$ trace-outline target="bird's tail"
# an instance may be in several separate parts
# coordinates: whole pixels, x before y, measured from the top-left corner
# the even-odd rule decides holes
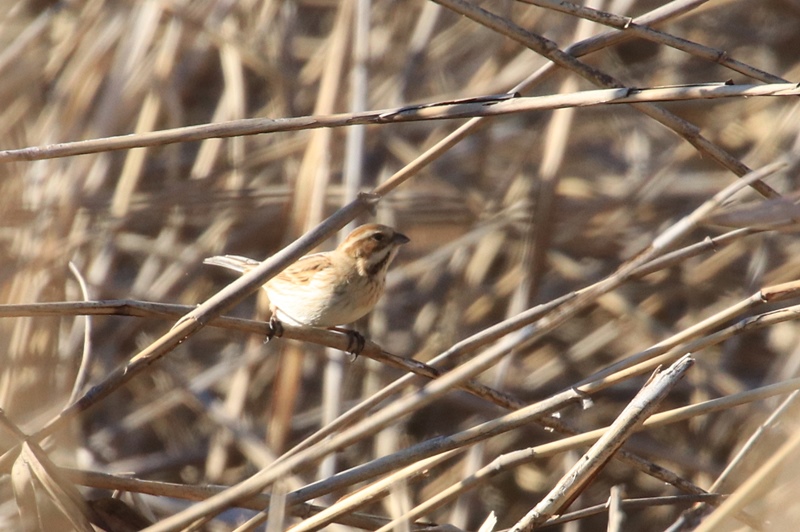
[[[257,266],[260,262],[246,257],[233,255],[226,255],[207,258],[202,263],[219,266],[242,273],[247,271]]]

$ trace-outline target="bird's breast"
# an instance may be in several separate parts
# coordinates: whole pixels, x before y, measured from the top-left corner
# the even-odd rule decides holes
[[[368,313],[375,305],[383,292],[384,284],[384,276],[370,277],[352,275],[343,277],[337,282],[313,280],[304,290],[291,293],[285,290],[267,289],[271,304],[275,308],[280,320],[296,324],[317,327],[328,327],[352,323]]]

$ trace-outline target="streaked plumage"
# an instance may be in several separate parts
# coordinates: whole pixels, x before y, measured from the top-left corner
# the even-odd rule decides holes
[[[371,311],[383,293],[386,271],[402,245],[410,241],[408,237],[387,226],[376,224],[368,224],[355,228],[335,250],[305,256],[263,285],[270,300],[270,307],[274,317],[283,323],[319,327],[330,327],[352,323]],[[208,258],[203,263],[221,266],[240,272],[245,272],[258,265],[258,261],[240,256],[227,255]]]

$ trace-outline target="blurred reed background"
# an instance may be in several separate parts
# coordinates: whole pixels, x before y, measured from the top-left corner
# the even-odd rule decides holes
[[[548,62],[513,39],[436,3],[381,0],[185,0],[52,2],[17,0],[0,4],[0,149],[6,150],[255,117],[281,118],[351,112],[507,92]],[[413,239],[396,260],[382,304],[357,328],[388,352],[425,361],[506,318],[603,280],[683,217],[736,180],[736,174],[667,128],[627,105],[509,115],[490,119],[379,202],[375,219],[398,228]],[[264,259],[309,230],[355,195],[384,182],[466,121],[442,120],[274,133],[0,164],[0,303],[17,304],[89,300],[127,300],[196,305],[234,279],[226,271],[202,265],[203,258],[226,252]],[[265,346],[262,335],[208,326],[42,444],[51,464],[33,445],[6,466],[0,484],[0,528],[77,529],[82,498],[116,530],[135,530],[200,502],[163,484],[232,486],[254,474],[332,419],[403,376],[402,370],[309,343],[277,339]],[[790,307],[794,299],[735,307],[763,287],[797,280],[800,269],[795,206],[744,190],[722,208],[729,218],[706,219],[671,248],[679,249],[743,227],[735,235],[595,298],[543,337],[528,341],[525,328],[503,339],[510,352],[477,379],[527,405],[559,392],[720,312],[723,318],[673,344],[696,355],[697,362],[661,405],[663,410],[737,394],[798,377],[798,327],[792,320],[732,333],[701,351],[687,343],[752,316]],[[726,81],[745,84],[800,79],[800,2],[596,0],[592,7],[634,18],[664,5],[689,8],[658,29],[712,48],[772,75],[755,80],[723,64],[637,37],[588,55],[581,60],[633,87]],[[87,318],[52,309],[36,317],[8,311],[0,321],[0,450],[19,452],[20,433],[33,434],[68,404],[84,351],[92,353],[87,382],[97,384],[172,326],[176,316],[93,315],[87,344]],[[700,488],[729,494],[752,479],[798,428],[785,394],[639,432],[624,447]],[[787,197],[798,188],[798,103],[787,97],[693,101],[657,104],[696,126],[706,139],[753,169],[784,159],[788,166],[765,181]],[[264,492],[285,495],[312,482],[439,436],[457,433],[506,414],[507,410],[464,391],[452,391],[334,454],[298,468]],[[494,511],[500,528],[511,526],[537,504],[589,446],[533,458],[490,477],[400,530],[440,523],[474,531]],[[564,436],[531,423],[481,442],[392,485],[386,496],[355,505],[327,526],[378,528],[508,452],[556,441]],[[787,460],[732,512],[746,511],[719,530],[769,523],[778,530],[800,520],[800,507],[791,495],[797,460]],[[610,29],[570,15],[519,2],[492,0],[480,7],[564,47]],[[560,418],[580,433],[610,424],[644,383],[649,370],[560,409]],[[612,460],[568,509],[604,504],[613,486],[623,486],[626,499],[683,495],[680,489]],[[676,522],[691,500],[625,509],[625,530],[661,530]],[[523,92],[526,97],[598,88],[572,72],[557,68]],[[270,513],[270,531],[301,524],[318,509],[281,507],[277,496]],[[207,530],[228,530],[255,514],[240,507],[201,524]],[[260,293],[229,312],[241,318],[265,319],[268,305]],[[607,526],[608,510],[559,527],[563,530],[598,530]],[[323,508],[368,484],[353,481],[311,501]],[[420,379],[370,409],[377,412],[428,382]],[[742,457],[736,454],[758,430],[766,432]],[[490,344],[450,363],[451,368],[494,346]],[[760,428],[777,411],[781,421]]]

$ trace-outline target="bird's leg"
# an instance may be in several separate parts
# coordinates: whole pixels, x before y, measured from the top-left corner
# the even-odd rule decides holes
[[[275,337],[282,337],[284,330],[282,325],[274,313],[270,318],[268,324],[269,330],[263,343],[267,343]]]
[[[346,334],[348,337],[348,346],[346,352],[352,356],[351,362],[355,360],[365,347],[366,341],[364,337],[357,331],[340,327],[332,327],[329,329]]]

